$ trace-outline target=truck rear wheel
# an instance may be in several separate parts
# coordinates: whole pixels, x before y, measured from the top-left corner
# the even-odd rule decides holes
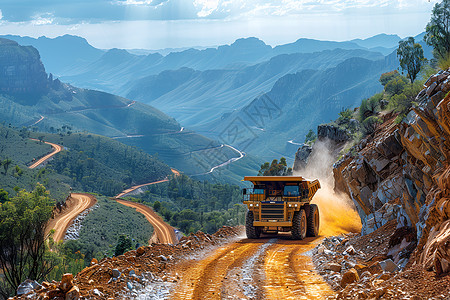
[[[309,215],[307,219],[307,235],[311,237],[315,237],[318,236],[319,232],[320,219],[319,218],[319,210],[317,205],[315,204],[310,204],[309,207]]]
[[[247,238],[252,239],[257,239],[259,238],[261,233],[261,229],[260,227],[256,227],[253,225],[254,217],[253,213],[252,211],[248,211],[246,217],[246,232]]]
[[[307,225],[307,218],[304,209],[302,209],[299,211],[294,213],[292,226],[292,230],[291,231],[293,239],[301,240],[305,238],[306,237]]]

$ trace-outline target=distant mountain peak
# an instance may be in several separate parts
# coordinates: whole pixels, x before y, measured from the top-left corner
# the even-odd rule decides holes
[[[255,47],[270,47],[263,41],[255,37],[250,37],[246,38],[241,38],[237,39],[234,43],[231,44],[231,47],[248,47],[246,48]]]
[[[8,45],[13,46],[17,46],[20,45],[16,42],[15,41],[3,38],[0,38],[0,45],[4,46]]]

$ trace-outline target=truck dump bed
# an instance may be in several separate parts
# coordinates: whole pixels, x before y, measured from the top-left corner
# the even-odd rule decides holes
[[[272,195],[265,195],[268,196],[280,196],[284,198],[293,198],[286,195],[278,194],[276,193],[281,193],[283,187],[291,185],[298,185],[301,192],[296,198],[302,198],[304,202],[306,199],[309,203],[317,191],[321,187],[319,182],[317,179],[312,181],[307,180],[300,176],[246,176],[243,181],[249,181],[253,183],[255,189],[262,189],[266,190],[271,191]],[[251,195],[254,201],[263,201],[262,196],[255,194]]]

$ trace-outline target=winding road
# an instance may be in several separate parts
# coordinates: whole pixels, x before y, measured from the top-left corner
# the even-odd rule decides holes
[[[116,199],[118,199],[142,187],[155,184],[166,182],[169,180],[167,176],[165,179],[148,183],[143,184],[130,187],[130,188],[123,191],[114,197]],[[175,169],[171,168],[172,173],[176,176],[180,176],[180,172]]]
[[[171,295],[171,299],[304,299],[323,299],[334,294],[333,292],[320,275],[313,271],[314,267],[310,257],[305,253],[314,248],[321,239],[310,238],[300,241],[291,240],[289,233],[256,240],[244,239],[226,245],[214,251],[207,257],[201,260],[191,260],[176,270],[182,279]]]
[[[134,186],[122,192],[115,197],[116,201],[121,204],[130,207],[135,208],[137,212],[142,213],[145,217],[154,228],[154,233],[159,243],[170,244],[177,244],[177,239],[175,233],[174,228],[169,225],[148,206],[141,204],[133,202],[120,199],[120,198],[129,193],[132,192],[141,187],[160,183],[169,181],[168,176],[165,179],[140,185]],[[180,172],[174,168],[170,168],[174,176],[180,176]],[[152,236],[149,242],[150,243],[153,238]]]
[[[117,202],[123,205],[137,209],[135,210],[145,216],[145,217],[153,227],[157,238],[159,243],[168,244],[176,244],[177,240],[174,229],[172,227],[162,220],[162,218],[155,213],[150,207],[143,204],[133,202],[119,199],[116,199]]]
[[[91,195],[87,194],[80,194],[72,193],[70,199],[67,204],[68,207],[60,213],[56,214],[55,218],[51,219],[50,220],[47,226],[47,233],[52,229],[56,230],[53,236],[54,241],[58,241],[63,240],[67,229],[76,217],[85,210],[93,206],[97,201],[95,197]]]
[[[30,169],[34,169],[59,152],[62,151],[63,147],[59,145],[52,143],[48,142],[44,142],[44,143],[52,146],[54,150],[50,153],[39,159],[29,166]],[[30,139],[36,141],[40,142],[36,139]]]

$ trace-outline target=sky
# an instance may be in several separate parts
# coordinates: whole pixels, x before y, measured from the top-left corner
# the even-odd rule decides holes
[[[228,44],[239,38],[254,36],[273,46],[293,42],[300,38],[309,38],[338,41],[369,37],[381,33],[396,34],[401,37],[414,36],[422,32],[430,19],[432,8],[438,0],[249,0],[0,0],[0,34],[12,34],[35,37],[43,36],[52,37],[68,34],[82,36],[97,48],[155,49]]]

